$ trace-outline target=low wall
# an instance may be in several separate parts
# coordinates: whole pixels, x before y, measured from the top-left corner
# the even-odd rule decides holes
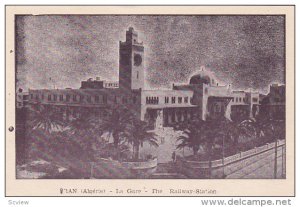
[[[157,158],[148,161],[136,162],[121,162],[113,160],[103,159],[99,159],[99,161],[97,162],[92,163],[91,176],[94,178],[116,179],[137,178],[147,178],[156,171],[157,163]]]
[[[224,165],[223,163],[223,159],[215,160],[211,161],[211,166],[212,170],[216,171],[215,176],[216,178],[218,173],[219,175],[218,170],[224,168],[222,167],[256,155],[272,149],[275,147],[275,142],[273,143],[267,144],[247,151],[241,152],[231,156],[227,157],[224,158]],[[209,161],[190,161],[183,158],[178,160],[178,162],[182,173],[187,176],[191,178],[208,178],[209,176]],[[285,144],[285,140],[278,140],[278,147],[283,145]]]
[[[136,162],[121,162],[123,166],[127,168],[141,170],[146,169],[153,168],[157,166],[157,158],[155,158],[153,159],[148,161]]]

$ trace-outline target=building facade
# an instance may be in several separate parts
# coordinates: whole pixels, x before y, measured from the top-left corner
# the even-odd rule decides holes
[[[146,90],[144,86],[144,76],[145,72],[144,63],[144,49],[143,42],[139,42],[138,37],[138,33],[131,27],[126,33],[126,38],[125,42],[119,41],[119,82],[109,82],[96,77],[96,80],[89,79],[86,81],[82,81],[80,89],[49,89],[29,90],[28,101],[30,107],[40,108],[41,106],[46,107],[59,113],[66,120],[71,120],[84,115],[93,114],[100,116],[105,115],[107,108],[125,107],[142,120],[144,120],[154,127],[162,127],[171,126],[175,123],[191,119],[195,117],[205,120],[208,118],[215,119],[224,116],[230,119],[242,119],[255,116],[259,110],[259,94],[254,92],[237,91],[233,91],[230,85],[220,85],[218,80],[213,73],[201,67],[198,73],[192,76],[188,84],[177,85],[173,84],[172,89],[168,90]]]
[[[286,113],[285,109],[286,93],[285,89],[285,85],[273,84],[271,84],[267,96],[263,97],[261,101],[261,107],[262,113],[269,118],[275,120],[285,120],[285,113]]]

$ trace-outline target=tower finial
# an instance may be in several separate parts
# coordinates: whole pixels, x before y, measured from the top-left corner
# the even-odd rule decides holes
[[[205,70],[205,66],[202,65],[200,68],[201,71],[204,71]]]

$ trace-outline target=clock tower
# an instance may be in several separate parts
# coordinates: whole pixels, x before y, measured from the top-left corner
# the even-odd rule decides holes
[[[132,90],[139,89],[144,89],[144,47],[142,42],[138,42],[138,35],[136,31],[131,27],[126,32],[126,42],[120,42],[119,55],[119,87],[122,89]]]

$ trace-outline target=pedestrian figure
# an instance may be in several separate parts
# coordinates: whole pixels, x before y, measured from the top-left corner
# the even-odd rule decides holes
[[[172,154],[172,159],[174,164],[176,161],[176,153],[175,150]]]

